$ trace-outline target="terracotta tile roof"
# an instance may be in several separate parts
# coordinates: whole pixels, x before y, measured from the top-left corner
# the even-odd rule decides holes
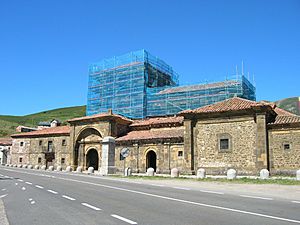
[[[5,146],[13,145],[12,144],[12,139],[10,138],[0,138],[0,145]]]
[[[184,133],[184,129],[180,128],[182,129],[159,130],[148,130],[132,131],[125,135],[116,139],[118,141],[140,140],[149,140],[160,139],[179,138],[183,138]]]
[[[274,110],[278,115],[283,116],[297,116],[297,115],[292,113],[280,108],[276,107]]]
[[[271,125],[287,124],[300,123],[300,116],[292,115],[293,116],[287,115],[280,115],[276,116],[275,120]]]
[[[179,113],[179,115],[188,114],[211,113],[220,112],[237,111],[250,109],[254,107],[264,106],[268,106],[272,107],[270,104],[262,103],[257,102],[240,98],[239,97],[235,97],[226,100],[209,105],[192,110],[185,110]]]
[[[25,132],[11,135],[11,137],[23,137],[40,136],[58,135],[66,135],[70,134],[70,127],[68,126],[59,126],[57,127],[47,128],[40,130],[28,132]]]
[[[83,121],[89,120],[96,119],[104,119],[113,118],[120,119],[126,122],[130,123],[133,121],[123,116],[117,114],[113,114],[108,112],[105,113],[95,114],[94,115],[82,117],[76,118],[71,119],[66,122],[70,122]]]
[[[183,124],[184,117],[180,116],[174,116],[172,117],[158,117],[141,120],[137,120],[133,121],[133,123],[129,126],[133,127],[144,126],[156,125],[167,124],[172,124],[174,123],[179,124]]]

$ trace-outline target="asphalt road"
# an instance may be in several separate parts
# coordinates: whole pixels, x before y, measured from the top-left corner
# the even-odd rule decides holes
[[[86,224],[91,225],[95,224],[99,225],[122,224],[167,225],[209,225],[216,224],[229,225],[258,224],[263,225],[300,224],[300,202],[297,195],[294,201],[283,198],[273,198],[262,196],[231,194],[225,192],[200,188],[194,188],[181,186],[164,185],[163,181],[159,183],[143,182],[136,180],[128,180],[61,172],[52,172],[6,167],[0,167],[0,197],[3,201],[10,225],[59,224],[65,225]]]

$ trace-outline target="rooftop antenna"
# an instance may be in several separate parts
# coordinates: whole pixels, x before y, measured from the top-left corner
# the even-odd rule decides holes
[[[255,80],[255,76],[253,72],[253,83],[254,87],[256,87]]]
[[[238,81],[238,66],[236,64],[236,78]]]
[[[248,81],[250,81],[250,73],[248,71]]]
[[[244,63],[242,59],[242,76],[244,76]]]

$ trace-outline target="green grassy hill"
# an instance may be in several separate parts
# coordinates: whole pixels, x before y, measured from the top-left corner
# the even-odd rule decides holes
[[[39,113],[27,115],[25,116],[18,116],[0,115],[0,137],[3,137],[8,136],[14,133],[15,133],[15,128],[20,125],[32,127],[36,127],[39,122],[44,121],[49,121],[53,119],[57,119],[63,122],[67,120],[72,118],[85,116],[86,108],[86,106],[74,106],[76,107],[71,107],[55,109],[54,110],[44,111]]]
[[[300,101],[299,97],[290,97],[292,98],[288,98],[276,101],[275,103],[278,107],[286,110],[295,114],[300,115]]]

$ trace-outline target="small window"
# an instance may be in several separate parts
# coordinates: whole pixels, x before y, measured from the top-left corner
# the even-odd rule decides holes
[[[229,148],[229,139],[225,138],[227,139],[220,139],[220,150],[228,150]]]
[[[65,162],[65,158],[61,158],[61,164],[64,164]]]
[[[19,163],[22,163],[22,157],[19,158]]]
[[[53,142],[52,141],[48,141],[48,152],[53,152]]]
[[[38,159],[38,163],[41,163],[42,160],[40,156]]]
[[[284,150],[290,150],[291,148],[290,144],[284,144],[283,147]]]
[[[62,141],[62,146],[66,146],[66,140],[64,138]]]
[[[20,143],[21,148],[24,144],[24,142],[20,142]]]
[[[178,157],[182,157],[183,155],[183,151],[178,151]]]
[[[42,140],[39,140],[39,146],[42,146]]]

